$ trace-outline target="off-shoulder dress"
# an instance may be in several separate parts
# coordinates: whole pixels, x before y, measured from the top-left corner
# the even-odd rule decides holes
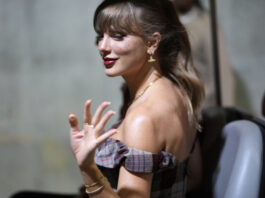
[[[95,154],[95,161],[98,166],[103,173],[108,179],[112,187],[116,192],[119,174],[119,170],[121,166],[125,167],[128,171],[136,173],[154,173],[153,177],[151,191],[151,198],[185,198],[187,168],[187,164],[188,160],[181,162],[178,161],[175,156],[170,153],[163,151],[157,153],[153,153],[128,147],[122,142],[118,140],[112,138],[108,138],[105,142],[98,147]]]

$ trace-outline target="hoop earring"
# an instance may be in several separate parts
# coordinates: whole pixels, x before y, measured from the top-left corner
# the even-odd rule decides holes
[[[157,60],[153,58],[153,51],[150,55],[149,59],[148,60],[149,63],[154,62]]]

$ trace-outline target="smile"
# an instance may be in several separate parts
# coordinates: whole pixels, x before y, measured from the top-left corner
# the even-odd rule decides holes
[[[110,68],[113,64],[114,66],[115,62],[119,59],[115,58],[103,58],[104,62],[104,65],[108,68]]]

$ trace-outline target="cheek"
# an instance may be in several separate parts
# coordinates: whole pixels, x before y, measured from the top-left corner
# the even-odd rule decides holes
[[[135,55],[133,55],[134,59],[142,62],[145,62],[146,58],[147,58],[146,53],[146,51],[140,48],[137,48],[139,49],[135,49],[132,53]]]
[[[122,44],[113,46],[113,49],[116,54],[121,55],[127,55],[133,53],[133,51],[135,51],[134,47],[129,43],[128,44],[124,43]]]
[[[132,49],[129,45],[128,47],[125,51],[124,49],[124,54],[122,54],[128,58],[128,61],[131,61],[137,64],[137,63],[141,63],[143,64],[145,62],[146,58],[146,53],[145,49],[140,46],[141,47],[132,47]]]
[[[121,46],[115,46],[117,47],[113,48],[115,53],[119,55],[125,55],[129,53],[131,51],[126,48],[127,47]]]
[[[136,41],[134,42],[127,42],[121,43],[119,46],[118,44],[113,48],[116,53],[120,55],[128,55],[137,56],[146,54],[146,49],[143,43],[139,42],[140,41]]]

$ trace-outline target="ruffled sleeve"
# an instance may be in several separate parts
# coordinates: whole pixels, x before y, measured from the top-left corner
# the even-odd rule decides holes
[[[127,147],[125,144],[118,140],[112,139],[114,138],[110,138],[102,144],[96,151],[95,157],[95,161],[97,165],[107,168],[115,168],[120,166],[124,166],[128,170],[132,172],[139,173],[148,173],[155,172],[167,168],[173,168],[177,165],[177,161],[175,156],[167,152],[162,151],[158,153],[153,153],[132,148]]]

